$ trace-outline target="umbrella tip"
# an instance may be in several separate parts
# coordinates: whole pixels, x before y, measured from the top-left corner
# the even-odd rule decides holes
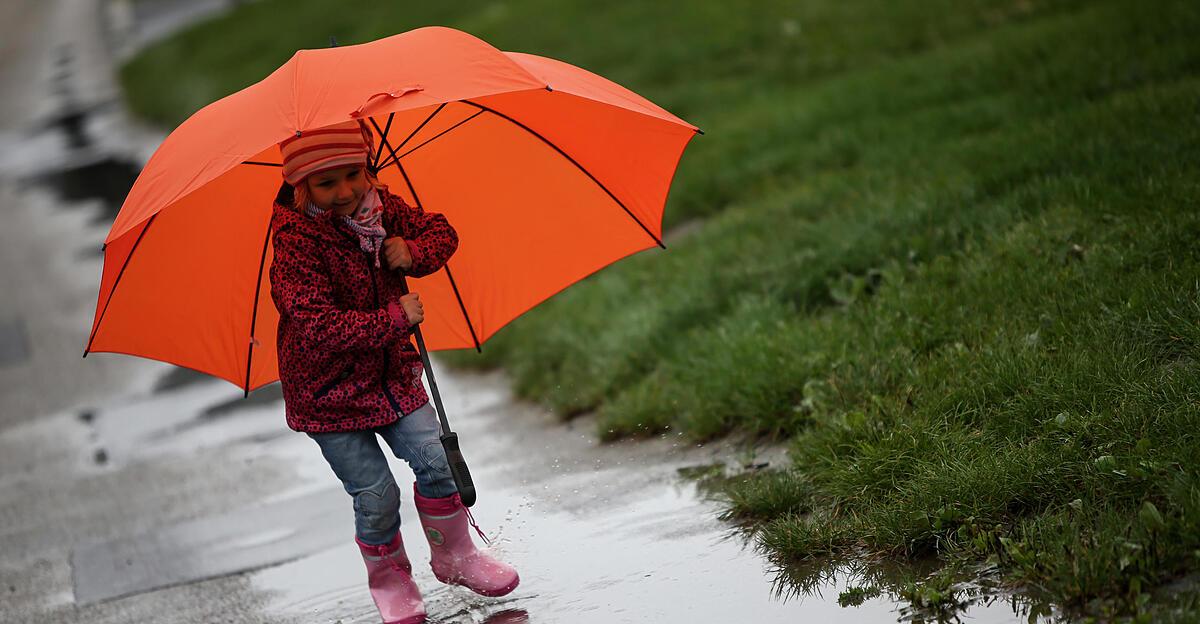
[[[331,35],[330,35],[329,39],[330,43],[329,47],[337,47],[338,44],[335,36]]]
[[[704,135],[705,133],[702,129],[698,128],[696,128],[696,132],[701,135]]]

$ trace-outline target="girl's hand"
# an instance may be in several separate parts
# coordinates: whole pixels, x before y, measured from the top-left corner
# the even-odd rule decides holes
[[[392,237],[384,240],[382,244],[383,253],[389,269],[394,270],[398,269],[407,270],[412,267],[413,261],[409,248],[405,240],[399,237]]]
[[[420,302],[418,293],[414,292],[401,296],[399,300],[402,308],[407,317],[409,324],[414,326],[420,324],[423,320],[423,304]]]

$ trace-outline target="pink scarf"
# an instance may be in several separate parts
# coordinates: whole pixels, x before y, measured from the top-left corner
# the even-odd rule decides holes
[[[358,235],[360,246],[363,251],[372,255],[376,268],[380,267],[379,252],[386,232],[381,222],[383,210],[383,205],[377,189],[372,188],[367,192],[354,212],[340,217]],[[316,217],[327,213],[310,201],[306,208],[306,213],[311,217]]]

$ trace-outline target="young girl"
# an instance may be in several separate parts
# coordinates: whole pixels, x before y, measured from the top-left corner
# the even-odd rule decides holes
[[[375,436],[380,436],[396,456],[406,461],[415,473],[414,500],[431,550],[434,575],[442,582],[463,585],[482,595],[499,596],[511,592],[519,582],[516,570],[476,549],[468,532],[468,514],[459,497],[440,440],[439,422],[423,388],[421,359],[408,336],[424,316],[418,293],[402,294],[402,275],[418,277],[438,271],[457,248],[457,234],[443,216],[410,206],[383,187],[366,167],[371,149],[370,132],[354,121],[300,134],[281,143],[284,184],[272,210],[274,256],[270,273],[272,297],[279,312],[278,359],[288,426],[311,436],[353,500],[357,542],[367,566],[370,590],[385,623],[424,622],[425,612],[399,532],[400,492]]]

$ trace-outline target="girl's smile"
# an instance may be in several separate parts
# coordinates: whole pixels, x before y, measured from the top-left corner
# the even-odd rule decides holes
[[[347,166],[316,173],[306,179],[311,201],[321,210],[331,210],[338,215],[349,215],[357,208],[370,185],[368,178],[362,166]]]

